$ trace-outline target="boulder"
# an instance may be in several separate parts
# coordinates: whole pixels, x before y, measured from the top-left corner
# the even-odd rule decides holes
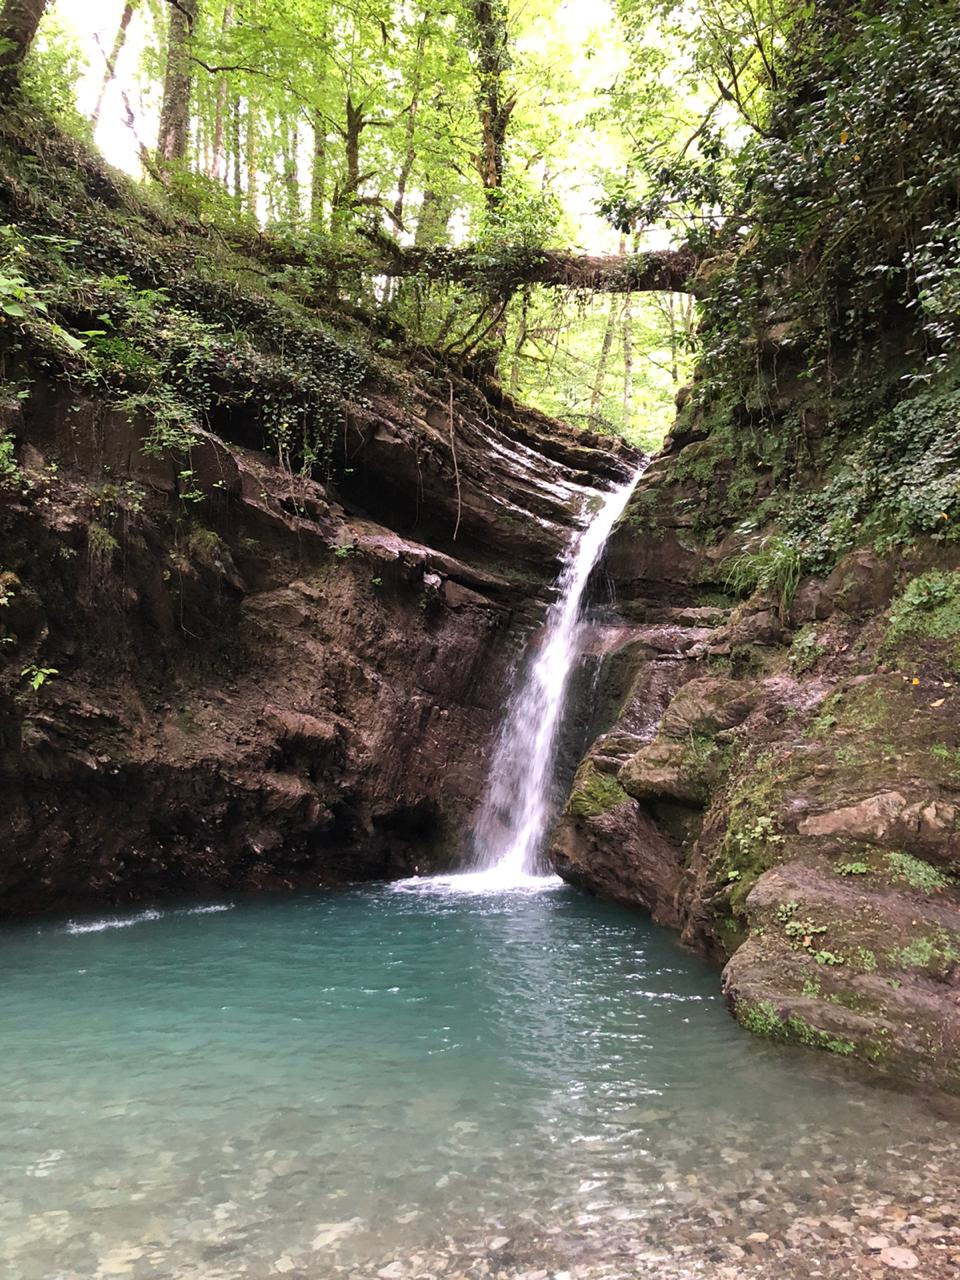
[[[580,819],[566,812],[557,828],[550,853],[553,866],[565,880],[592,893],[630,905],[646,908],[657,923],[674,927],[679,925],[677,905],[682,869],[679,853],[666,839],[636,801],[624,795],[622,802],[593,816]]]
[[[703,782],[692,763],[688,749],[683,743],[657,740],[642,747],[620,769],[618,779],[625,791],[636,799],[648,800],[668,798],[696,808],[702,806],[704,795]]]
[[[664,714],[660,730],[665,737],[686,738],[691,734],[711,736],[718,732],[740,725],[758,703],[761,691],[757,685],[720,677],[708,677],[689,681],[681,687]]]

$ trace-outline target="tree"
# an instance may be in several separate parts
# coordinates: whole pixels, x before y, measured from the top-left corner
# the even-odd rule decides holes
[[[106,56],[106,64],[100,89],[92,115],[94,125],[98,124],[106,93],[116,74],[117,63],[126,41],[128,29],[138,6],[139,0],[128,0],[123,9],[117,33],[112,48]]]
[[[481,148],[475,159],[488,203],[495,206],[503,184],[505,150],[508,126],[516,104],[516,96],[506,88],[505,79],[511,60],[505,0],[470,0],[470,12],[478,88],[477,96],[481,131]]]
[[[162,171],[169,175],[170,167],[181,163],[187,158],[190,135],[190,98],[192,81],[189,42],[197,15],[197,0],[171,0],[167,44],[166,67],[157,148]]]
[[[7,91],[16,84],[19,77],[19,69],[34,40],[41,20],[48,6],[49,0],[5,0],[0,19],[0,90]]]

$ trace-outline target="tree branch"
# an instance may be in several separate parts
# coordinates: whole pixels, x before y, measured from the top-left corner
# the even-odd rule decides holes
[[[506,296],[525,284],[609,293],[652,292],[691,292],[699,259],[688,247],[630,255],[583,255],[559,250],[507,249],[499,259],[492,253],[466,249],[397,249],[391,260],[374,269],[376,273],[391,276],[414,276],[480,287],[497,296]]]

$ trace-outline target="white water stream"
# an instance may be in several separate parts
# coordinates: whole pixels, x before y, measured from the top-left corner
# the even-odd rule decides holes
[[[592,571],[639,478],[639,471],[629,482],[606,495],[595,515],[569,546],[557,583],[557,596],[547,613],[540,645],[510,703],[491,764],[486,793],[477,822],[474,836],[476,875],[457,879],[474,881],[477,888],[534,887],[545,884],[539,861],[551,813],[551,794],[558,735],[570,676],[578,654],[578,637],[585,589]]]

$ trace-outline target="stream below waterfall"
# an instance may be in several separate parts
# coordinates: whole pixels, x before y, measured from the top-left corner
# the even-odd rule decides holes
[[[434,882],[140,912],[124,917],[9,926],[0,931],[4,1052],[0,1112],[0,1234],[4,1280],[77,1280],[121,1275],[140,1280],[328,1279],[425,1280],[429,1277],[591,1278],[863,1275],[878,1237],[918,1258],[929,1278],[956,1223],[957,1175],[950,1123],[917,1101],[859,1083],[826,1055],[780,1049],[739,1030],[723,1007],[714,970],[641,917],[543,880],[538,887],[492,894]]]

